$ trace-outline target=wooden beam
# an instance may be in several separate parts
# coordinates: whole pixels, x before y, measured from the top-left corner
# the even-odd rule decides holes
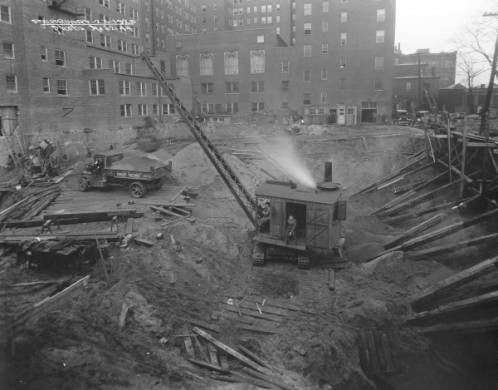
[[[257,371],[258,371],[264,374],[272,374],[272,372],[266,368],[258,364],[252,360],[243,355],[239,352],[223,343],[212,336],[208,333],[197,327],[193,327],[193,332],[197,334],[213,344],[228,354],[241,362]]]
[[[395,247],[400,244],[406,241],[416,235],[442,222],[446,215],[446,214],[441,213],[432,217],[413,227],[407,231],[403,235],[392,241],[384,245],[384,249],[388,250]]]
[[[421,312],[414,315],[408,320],[411,323],[415,323],[423,320],[432,319],[457,312],[474,308],[484,305],[498,302],[498,291],[492,292],[469,298],[453,302],[447,303],[430,310]]]
[[[421,260],[431,258],[431,256],[435,256],[455,251],[462,248],[475,246],[481,244],[485,242],[498,240],[498,233],[486,235],[463,241],[461,241],[447,245],[445,245],[434,247],[424,250],[411,252],[407,252],[407,256],[412,260]]]
[[[418,295],[411,303],[412,308],[416,311],[420,311],[424,308],[430,307],[432,303],[441,298],[446,296],[451,291],[471,281],[491,272],[495,271],[498,266],[498,256],[486,260],[442,280],[427,288]]]
[[[498,318],[492,318],[490,319],[484,319],[472,321],[453,322],[440,324],[424,327],[416,328],[418,332],[425,334],[444,333],[461,333],[474,334],[493,331],[498,329]]]
[[[463,138],[462,155],[461,172],[460,191],[460,197],[463,197],[465,186],[465,182],[466,158],[467,146],[468,138],[467,140],[468,125],[466,124],[465,123],[464,128]]]
[[[428,233],[424,235],[413,239],[401,245],[401,250],[406,251],[450,235],[458,231],[477,224],[483,222],[492,218],[498,214],[498,208],[496,208],[479,215],[466,221],[462,221],[442,228],[433,232]]]
[[[449,167],[447,163],[446,163],[440,159],[437,159],[437,162],[447,168],[449,168],[458,175],[462,178],[463,176],[463,180],[469,184],[471,184],[475,181],[473,179],[466,175],[462,173],[459,169],[454,166]],[[462,196],[464,195],[459,195]]]
[[[381,213],[380,216],[386,216],[391,215],[403,210],[414,206],[429,198],[433,197],[440,192],[448,189],[455,185],[455,182],[451,183],[447,183],[433,190],[428,192],[407,200]]]

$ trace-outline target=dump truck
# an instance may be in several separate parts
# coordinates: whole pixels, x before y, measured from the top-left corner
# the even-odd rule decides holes
[[[95,154],[91,163],[87,164],[86,168],[82,173],[79,180],[79,190],[86,191],[96,188],[107,188],[113,186],[119,186],[128,188],[131,196],[135,198],[141,198],[149,191],[161,188],[165,179],[172,170],[172,164],[170,160],[167,165],[158,160],[152,159],[145,156],[125,156],[121,153],[109,152],[110,153]]]

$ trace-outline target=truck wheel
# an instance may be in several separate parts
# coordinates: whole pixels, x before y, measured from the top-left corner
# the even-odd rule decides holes
[[[88,191],[89,187],[89,182],[88,178],[84,177],[81,177],[79,180],[79,190],[83,192]]]
[[[130,190],[130,195],[135,198],[139,198],[143,197],[146,193],[146,189],[145,185],[139,182],[132,182],[129,188]]]

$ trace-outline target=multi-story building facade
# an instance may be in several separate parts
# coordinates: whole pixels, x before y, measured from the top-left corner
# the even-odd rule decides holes
[[[266,55],[266,64],[264,77],[268,79],[263,91],[256,90],[259,98],[269,101],[265,109],[290,111],[304,116],[341,124],[351,124],[388,119],[392,112],[392,75],[394,54],[395,0],[305,0],[301,1],[279,0],[233,0],[233,31],[216,34],[202,34],[198,36],[176,36],[170,46],[175,47],[174,62],[186,56],[195,62],[205,54],[212,55],[221,64],[227,49],[251,52],[246,45],[255,45],[259,35]],[[240,112],[252,111],[254,106],[253,72],[239,73],[239,97],[248,96],[239,103]],[[189,72],[195,86],[202,76],[200,67],[189,62]],[[207,104],[220,104],[222,97],[214,93],[207,93]],[[222,85],[230,80],[221,72],[216,82]],[[240,59],[241,66],[251,64],[250,55]]]
[[[437,101],[438,97],[438,93],[441,88],[447,88],[455,83],[457,52],[452,52],[430,53],[429,49],[420,49],[411,54],[402,54],[398,47],[395,53],[395,62],[393,74],[393,100],[397,108],[405,109],[412,112],[418,110],[429,110],[431,105],[429,95],[432,95]]]
[[[173,107],[165,96],[161,96],[161,90],[139,56],[147,42],[143,40],[142,12],[145,3],[137,0],[81,0],[55,1],[33,0],[0,0],[0,36],[3,54],[0,60],[0,135],[3,139],[4,148],[12,145],[12,134],[16,133],[17,143],[26,146],[40,138],[55,139],[65,138],[82,139],[94,139],[93,144],[101,145],[124,141],[126,136],[133,136],[136,126],[142,125],[145,117],[152,116],[160,120],[174,112]],[[74,24],[85,20],[108,25],[102,29],[98,26],[81,28],[71,31],[65,31],[69,26],[54,28],[41,26],[53,19],[62,19]],[[164,51],[157,51],[154,61],[162,71],[167,72],[169,68],[168,57]],[[123,19],[136,22],[129,30],[123,31],[111,26],[113,21]],[[191,103],[190,87],[184,88],[178,84],[177,90],[187,92],[186,102]],[[6,146],[7,138],[11,144]]]
[[[198,28],[199,32],[225,31],[232,29],[233,21],[233,10],[232,6],[233,2],[232,0],[208,0],[210,1],[197,0],[198,24]]]

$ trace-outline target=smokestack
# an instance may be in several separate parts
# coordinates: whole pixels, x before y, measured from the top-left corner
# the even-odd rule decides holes
[[[332,166],[332,162],[330,161],[326,161],[324,165],[324,182],[332,182],[332,173],[333,175]]]

